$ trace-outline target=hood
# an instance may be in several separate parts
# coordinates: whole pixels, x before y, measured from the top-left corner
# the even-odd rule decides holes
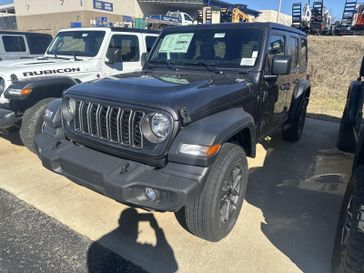
[[[219,75],[211,73],[200,73],[180,75],[164,73],[157,73],[147,74],[136,73],[117,77],[107,78],[75,86],[68,90],[67,94],[83,97],[88,97],[118,103],[130,104],[167,110],[177,119],[179,111],[184,107],[193,120],[195,120],[219,111],[239,105],[250,93],[252,86],[247,77],[243,78],[240,74],[225,74]]]
[[[49,58],[39,58],[37,59],[26,59],[3,61],[0,62],[0,75],[5,76],[6,79],[9,80],[11,74],[15,74],[19,79],[35,77],[44,76],[50,76],[54,75],[70,73],[75,72],[82,72],[85,70],[85,66],[86,60],[63,59]]]

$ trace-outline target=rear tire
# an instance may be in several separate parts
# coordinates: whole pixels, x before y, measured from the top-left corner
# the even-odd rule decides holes
[[[360,166],[355,172],[352,179],[349,184],[345,194],[342,206],[338,225],[335,240],[332,262],[332,269],[333,273],[357,273],[364,272],[364,167]]]
[[[308,104],[308,98],[305,97],[298,114],[292,119],[291,119],[285,123],[282,127],[282,135],[285,140],[293,142],[299,141],[302,135],[306,119],[306,116]]]
[[[44,120],[43,121],[43,116],[47,107],[48,103],[55,98],[47,98],[40,101],[33,106],[28,109],[24,112],[22,120],[22,124],[19,133],[21,139],[23,143],[28,149],[34,153],[36,152],[35,139],[36,136],[41,133]]]
[[[189,202],[185,207],[185,220],[188,230],[194,235],[206,240],[214,242],[220,241],[230,233],[234,226],[239,215],[245,196],[248,180],[248,168],[246,156],[244,150],[240,147],[234,144],[226,143],[222,147],[216,160],[212,166],[199,197]]]

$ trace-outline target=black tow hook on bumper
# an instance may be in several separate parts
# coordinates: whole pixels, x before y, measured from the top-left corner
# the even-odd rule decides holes
[[[0,129],[7,129],[14,126],[16,123],[16,116],[14,112],[10,110],[0,108]]]
[[[190,200],[196,198],[208,171],[208,167],[199,167],[172,163],[168,163],[164,168],[160,169],[137,162],[124,159],[107,154],[82,146],[76,145],[66,140],[58,140],[46,133],[42,133],[36,137],[39,157],[46,168],[56,173],[61,174],[77,183],[103,194],[119,202],[149,210],[166,211],[177,211],[184,206]]]

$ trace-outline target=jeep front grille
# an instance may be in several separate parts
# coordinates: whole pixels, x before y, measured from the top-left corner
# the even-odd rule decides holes
[[[146,112],[132,110],[130,109],[93,103],[85,101],[77,100],[76,103],[76,113],[74,123],[74,128],[76,132],[99,139],[126,146],[137,148],[143,148],[144,140],[141,128],[141,124]]]

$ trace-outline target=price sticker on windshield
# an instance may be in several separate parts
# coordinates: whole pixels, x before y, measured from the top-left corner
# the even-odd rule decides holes
[[[248,66],[253,67],[255,65],[256,59],[257,58],[242,58],[240,64],[240,66]]]
[[[195,35],[192,33],[177,33],[179,34],[174,34],[166,35],[164,38],[161,46],[159,52],[164,53],[187,53],[193,37]]]

